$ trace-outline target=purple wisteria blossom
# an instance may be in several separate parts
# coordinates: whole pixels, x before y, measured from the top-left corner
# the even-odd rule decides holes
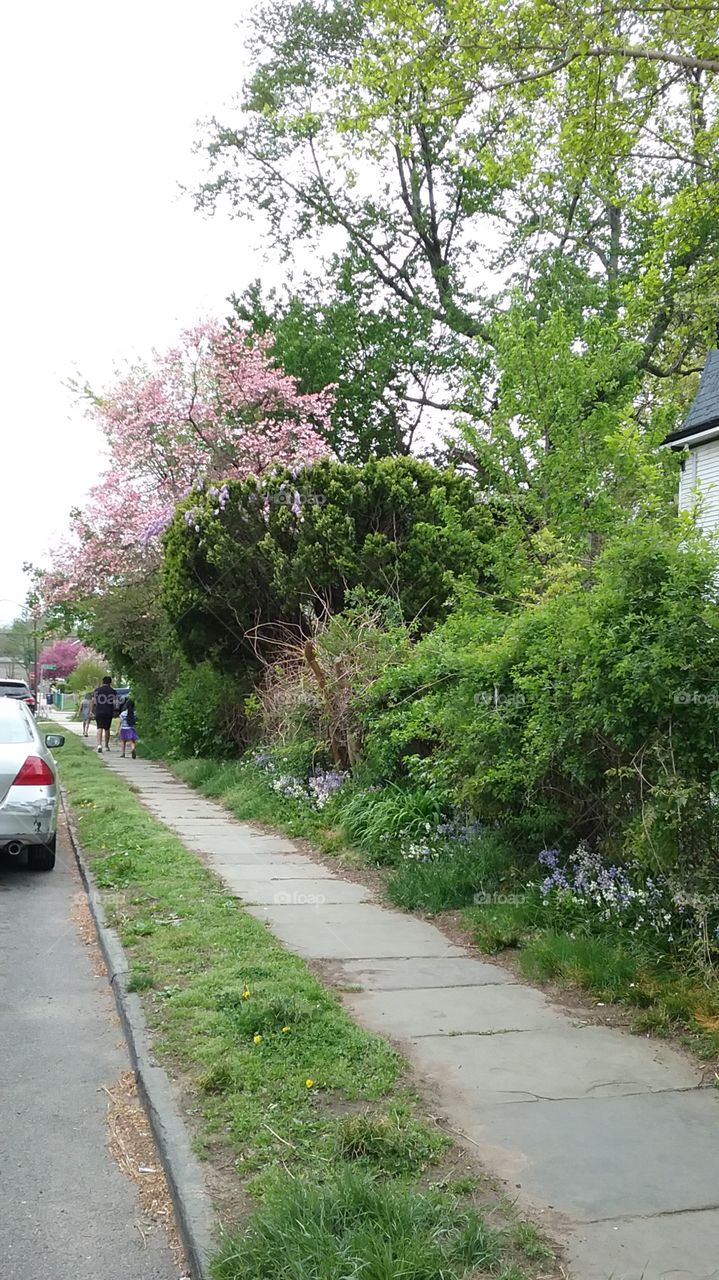
[[[340,789],[348,777],[348,773],[338,770],[326,770],[316,769],[308,781],[308,788],[316,808],[322,809],[330,798],[334,794]]]
[[[681,935],[688,941],[714,936],[719,939],[719,925],[714,931],[713,924],[719,911],[719,895],[690,894],[662,874],[647,875],[638,864],[632,863],[622,866],[604,863],[599,850],[582,842],[560,867],[558,850],[543,850],[538,856],[538,863],[551,872],[539,885],[540,894],[547,905],[577,908],[604,923],[612,922],[634,933],[649,931],[668,944]]]

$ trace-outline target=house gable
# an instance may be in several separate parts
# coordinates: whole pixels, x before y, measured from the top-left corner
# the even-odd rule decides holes
[[[713,349],[709,351],[697,394],[681,427],[667,436],[664,444],[675,449],[707,443],[719,437],[719,349]]]

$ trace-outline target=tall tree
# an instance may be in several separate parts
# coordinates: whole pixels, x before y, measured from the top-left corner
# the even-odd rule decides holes
[[[343,260],[332,260],[325,285],[307,277],[298,288],[264,294],[259,280],[233,301],[235,317],[253,333],[271,337],[270,352],[288,373],[296,378],[300,392],[315,392],[330,384],[335,388],[327,440],[340,460],[359,462],[372,457],[409,453],[422,437],[430,389],[441,381],[445,382],[456,363],[447,343],[440,344],[431,324],[421,312],[409,313],[392,299],[378,301],[352,254]]]
[[[719,222],[713,214],[719,196],[717,2],[555,3],[544,0],[445,0],[440,4],[300,0],[291,6],[262,10],[255,27],[255,70],[245,89],[243,117],[234,125],[215,124],[207,145],[213,170],[199,198],[210,205],[227,195],[241,214],[261,208],[275,242],[289,256],[301,240],[321,247],[328,227],[345,241],[378,305],[393,304],[407,317],[419,315],[441,342],[449,333],[463,389],[445,402],[466,409],[483,467],[517,492],[534,487],[566,533],[594,531],[607,515],[633,503],[649,472],[663,471],[639,446],[654,442],[694,389],[680,384],[701,365],[719,300]]]

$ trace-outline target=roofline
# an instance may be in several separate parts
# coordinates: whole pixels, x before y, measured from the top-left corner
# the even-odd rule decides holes
[[[691,427],[681,429],[668,435],[660,447],[667,447],[677,449],[705,441],[710,438],[715,436],[719,437],[719,417],[717,417],[710,426],[704,427],[700,430]]]

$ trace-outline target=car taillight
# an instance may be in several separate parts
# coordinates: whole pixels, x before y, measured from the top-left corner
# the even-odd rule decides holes
[[[54,774],[48,765],[42,758],[35,756],[28,756],[14,780],[12,786],[35,786],[52,785],[55,781]]]
[[[25,702],[30,704],[34,703],[34,699],[32,696],[28,696],[24,698]]]

